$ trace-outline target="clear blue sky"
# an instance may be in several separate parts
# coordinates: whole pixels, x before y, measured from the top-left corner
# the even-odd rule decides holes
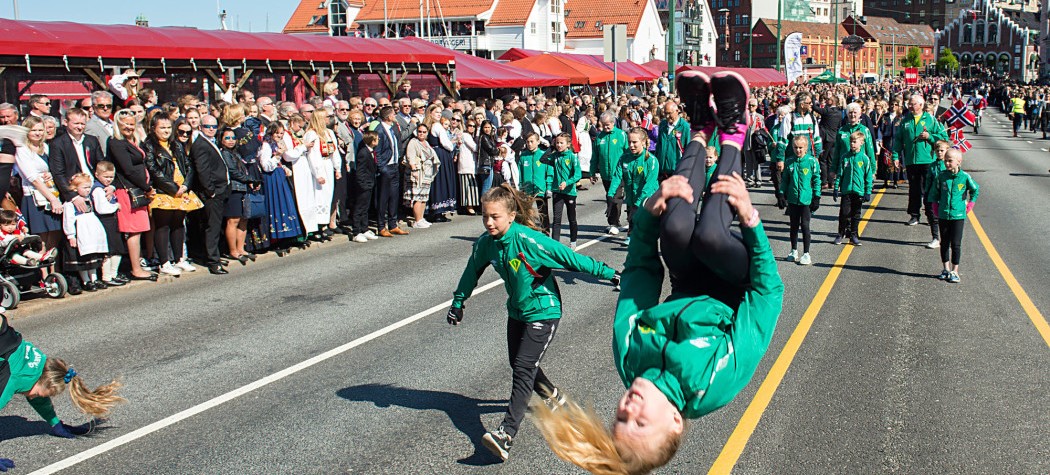
[[[20,20],[61,21],[101,24],[133,24],[137,15],[144,14],[152,26],[189,26],[204,29],[219,29],[216,0],[140,0],[136,1],[118,0],[0,0],[0,18],[14,19],[14,5],[17,1]],[[280,32],[298,4],[299,0],[219,0],[220,6],[228,12],[227,25],[229,29],[256,32],[267,31]]]

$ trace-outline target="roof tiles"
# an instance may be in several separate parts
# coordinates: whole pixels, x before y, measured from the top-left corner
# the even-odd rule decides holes
[[[634,37],[636,33],[647,4],[647,0],[568,0],[564,6],[566,30],[566,38],[603,38],[603,25],[624,24],[628,26],[627,37]]]

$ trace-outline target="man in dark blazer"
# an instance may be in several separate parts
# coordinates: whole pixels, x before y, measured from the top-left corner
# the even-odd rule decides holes
[[[395,113],[392,107],[388,106],[382,108],[379,113],[380,121],[374,129],[379,136],[379,141],[375,151],[379,177],[376,184],[378,199],[378,219],[379,237],[393,237],[393,235],[407,235],[408,232],[398,227],[398,220],[400,181],[400,164],[402,157],[400,138],[402,133],[395,120]]]
[[[193,185],[195,191],[204,202],[203,210],[205,225],[205,247],[207,255],[207,266],[212,274],[222,275],[227,273],[220,256],[219,246],[222,233],[223,215],[226,199],[230,192],[230,180],[227,169],[215,139],[218,129],[217,120],[209,114],[204,114],[201,121],[201,131],[194,139],[191,145],[189,154],[196,172],[196,179]]]
[[[49,168],[62,201],[72,201],[79,211],[88,212],[90,208],[84,199],[71,190],[69,181],[76,173],[87,173],[94,178],[94,168],[97,163],[106,159],[100,143],[94,136],[84,134],[89,115],[82,109],[74,108],[65,112],[66,134],[60,135],[53,139],[50,145]]]

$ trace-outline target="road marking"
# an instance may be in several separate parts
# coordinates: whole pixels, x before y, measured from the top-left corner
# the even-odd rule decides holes
[[[856,246],[846,245],[835,262],[804,314],[760,386],[708,473],[713,474],[729,474],[738,460],[796,355],[841,273],[844,266]],[[882,198],[885,190],[881,190],[874,198],[871,205],[866,212],[859,226],[858,232],[862,234],[868,222]]]
[[[1024,310],[1049,347],[1050,345],[1050,326],[1045,318],[1031,300],[1027,294],[1005,263],[987,235],[975,214],[971,211],[968,216],[978,237],[992,261],[1002,276]]]
[[[1029,141],[1031,140],[1027,141],[1028,142],[1026,143],[1033,144],[1033,141]]]
[[[38,475],[52,474],[117,448],[237,398],[325,361],[431,315],[447,309],[451,304],[451,299],[340,346],[236,389],[104,443],[32,472],[30,475]],[[503,283],[502,278],[474,290],[471,296],[476,296]],[[599,237],[579,245],[577,251],[607,239],[610,235],[604,234]]]

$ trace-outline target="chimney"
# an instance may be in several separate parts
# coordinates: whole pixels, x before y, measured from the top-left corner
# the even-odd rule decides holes
[[[136,26],[147,27],[149,27],[149,24],[148,20],[146,16],[142,14],[140,14],[135,20],[135,22]]]

